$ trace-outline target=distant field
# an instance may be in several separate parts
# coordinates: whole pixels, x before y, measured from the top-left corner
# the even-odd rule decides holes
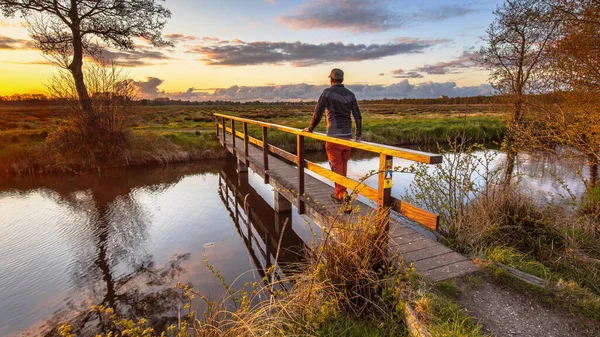
[[[114,165],[119,166],[133,163],[164,162],[187,160],[194,158],[218,158],[224,154],[214,137],[213,113],[222,113],[300,128],[307,127],[315,104],[273,105],[253,105],[231,104],[227,105],[165,105],[134,106],[130,112],[132,119],[131,149],[129,158],[115,160]],[[485,104],[481,105],[408,105],[376,104],[365,102],[360,104],[363,117],[363,140],[392,145],[427,145],[447,142],[450,137],[464,136],[473,142],[487,142],[500,140],[505,132],[504,111],[500,105]],[[55,104],[0,104],[0,171],[19,172],[34,168],[38,171],[67,170],[72,166],[76,166],[81,159],[69,157],[66,168],[55,168],[55,157],[39,158],[47,153],[40,145],[65,119],[68,111],[66,106]],[[272,143],[289,151],[295,151],[295,136],[274,131],[269,133],[269,138]],[[307,150],[321,150],[324,144],[309,139],[306,143]],[[260,137],[260,129],[249,127],[252,136]],[[323,119],[316,131],[324,133],[326,124]]]

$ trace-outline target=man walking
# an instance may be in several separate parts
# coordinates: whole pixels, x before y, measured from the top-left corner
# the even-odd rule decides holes
[[[329,76],[331,86],[323,91],[317,103],[308,128],[303,129],[303,131],[312,132],[320,122],[324,112],[326,112],[327,135],[333,137],[348,139],[352,139],[352,122],[351,115],[353,116],[356,126],[355,140],[360,140],[362,132],[362,119],[355,95],[343,85],[344,75],[343,71],[339,69],[332,69]],[[347,146],[326,142],[326,152],[332,171],[341,175],[346,176],[347,172],[347,163],[349,159],[351,148]],[[337,203],[341,203],[348,200],[348,196],[345,186],[335,183],[335,193],[330,196]]]

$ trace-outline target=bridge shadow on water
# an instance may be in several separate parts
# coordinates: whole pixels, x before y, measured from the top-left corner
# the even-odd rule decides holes
[[[307,245],[294,229],[292,225],[292,210],[277,212],[250,184],[248,178],[248,172],[236,172],[235,165],[221,169],[219,176],[219,196],[227,209],[234,224],[247,249],[250,258],[263,281],[268,285],[270,277],[269,271],[273,272],[275,278],[271,279],[284,288],[288,286],[284,280],[286,275],[299,271],[300,265],[304,260],[307,252]]]

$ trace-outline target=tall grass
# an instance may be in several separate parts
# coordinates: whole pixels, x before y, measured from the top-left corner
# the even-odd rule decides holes
[[[306,260],[295,267],[296,272],[277,282],[273,276],[279,266],[272,266],[261,281],[240,285],[228,283],[214,268],[210,268],[224,286],[224,296],[217,298],[210,298],[186,285],[179,285],[183,300],[179,323],[170,327],[164,335],[181,337],[194,336],[379,336],[408,336],[408,332],[402,321],[406,301],[415,304],[432,303],[428,308],[418,307],[420,315],[437,336],[481,336],[478,325],[474,324],[462,309],[448,298],[437,294],[431,294],[432,286],[410,268],[391,268],[387,262],[387,215],[383,212],[358,217],[349,222],[340,215],[332,215],[320,238],[314,240],[306,253]],[[151,328],[152,322],[136,319],[128,320],[115,316],[112,310],[103,307],[93,309],[100,310],[111,327],[108,331],[101,331],[99,336],[131,335],[148,336],[163,336]],[[63,325],[63,336],[69,336],[70,330],[69,325]],[[203,309],[199,312],[197,301],[201,301]]]
[[[502,183],[498,170],[491,168],[492,158],[485,155],[476,157],[472,154],[471,148],[461,145],[453,149],[458,152],[450,158],[446,157],[444,163],[431,171],[418,167],[413,170],[415,178],[409,189],[411,193],[405,199],[440,215],[440,234],[447,245],[466,254],[482,255],[497,262],[505,264],[554,282],[569,284],[586,289],[596,298],[600,297],[600,220],[591,212],[572,213],[557,204],[550,202],[541,203],[534,199],[533,195],[522,190],[518,182],[508,186]],[[585,313],[593,311],[589,308],[581,310]],[[585,200],[578,207],[585,208]],[[579,298],[580,304],[587,300]]]

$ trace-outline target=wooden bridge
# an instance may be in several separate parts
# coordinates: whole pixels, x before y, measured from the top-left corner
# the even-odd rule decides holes
[[[330,220],[332,214],[340,214],[340,205],[333,202],[330,197],[333,189],[327,183],[308,174],[307,170],[319,177],[342,185],[373,202],[373,206],[357,200],[352,203],[354,207],[358,206],[360,215],[366,215],[375,208],[391,213],[389,227],[389,252],[391,256],[400,256],[405,263],[414,263],[415,269],[433,281],[438,281],[467,274],[477,270],[470,260],[439,243],[434,234],[438,226],[438,216],[393,197],[391,194],[394,157],[430,164],[442,163],[442,156],[434,154],[367,142],[359,142],[331,137],[318,133],[310,133],[294,128],[221,114],[214,114],[217,136],[224,147],[237,158],[237,171],[246,171],[248,167],[264,179],[264,183],[272,185],[274,189],[274,204],[275,212],[289,212],[295,204],[299,213],[308,215],[318,226],[325,227]],[[342,176],[305,159],[305,138],[345,145],[379,155],[379,167],[373,169],[378,177],[378,188],[374,189],[361,182]],[[296,135],[296,155],[288,152],[269,143],[269,130]],[[395,216],[397,213],[421,225],[420,229]],[[261,140],[250,136],[249,129],[260,131]],[[356,219],[356,213],[347,219]]]

